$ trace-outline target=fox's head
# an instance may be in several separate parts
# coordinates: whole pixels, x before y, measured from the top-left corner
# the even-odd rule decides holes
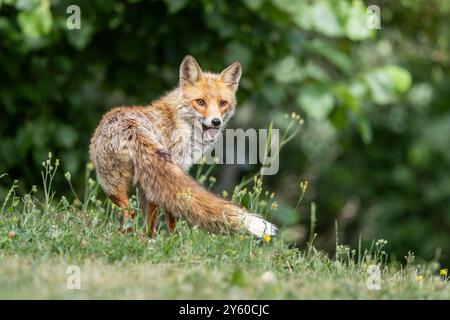
[[[203,72],[197,62],[192,56],[188,55],[183,60],[180,67],[180,85],[184,107],[187,106],[194,115],[196,125],[202,128],[203,139],[207,142],[214,142],[217,138],[219,131],[225,127],[226,123],[234,113],[236,102],[236,93],[241,75],[241,66],[238,61],[233,63],[226,68],[219,74],[208,72]]]

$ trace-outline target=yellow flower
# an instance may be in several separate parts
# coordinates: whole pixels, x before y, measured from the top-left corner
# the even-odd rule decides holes
[[[416,277],[416,281],[420,283],[418,284],[423,284],[423,281],[424,279],[422,275],[417,275]]]
[[[94,164],[92,162],[88,162],[86,165],[87,170],[92,171],[94,168]]]
[[[306,191],[308,187],[308,181],[306,180],[302,182],[300,182],[300,188],[303,193],[306,192]]]
[[[276,210],[278,207],[278,205],[276,201],[274,201],[271,205],[271,209],[274,210]]]
[[[271,236],[267,234],[263,234],[265,235],[263,237],[264,241],[269,242],[271,241]]]
[[[179,192],[176,194],[177,198],[184,200],[189,201],[193,199],[194,195],[192,192],[191,188],[187,188],[185,191],[181,192]]]
[[[448,269],[441,269],[440,271],[440,275],[444,277],[446,277],[448,274]]]

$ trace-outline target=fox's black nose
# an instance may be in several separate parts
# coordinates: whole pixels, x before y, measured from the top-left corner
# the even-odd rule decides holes
[[[215,118],[211,120],[211,124],[216,127],[220,126],[221,122],[222,121],[218,118]]]

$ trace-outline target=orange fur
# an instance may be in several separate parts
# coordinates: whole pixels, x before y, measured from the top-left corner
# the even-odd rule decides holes
[[[191,224],[196,224],[210,231],[219,232],[225,229],[236,230],[245,213],[240,207],[210,193],[186,173],[191,163],[184,161],[191,155],[178,148],[187,143],[184,138],[192,135],[195,125],[200,123],[205,133],[210,127],[204,127],[205,120],[212,116],[221,120],[220,126],[214,129],[223,129],[229,118],[233,115],[236,103],[235,95],[241,73],[241,65],[236,61],[219,74],[202,71],[193,57],[187,55],[180,67],[180,85],[147,107],[121,107],[113,109],[104,115],[91,140],[90,149],[90,157],[95,166],[98,179],[108,197],[124,210],[125,218],[129,215],[127,196],[130,187],[133,183],[138,187],[146,225],[150,236],[154,234],[158,207],[164,208],[169,231],[174,230],[177,217],[182,216]],[[213,141],[199,141],[193,140],[194,148],[209,146]]]

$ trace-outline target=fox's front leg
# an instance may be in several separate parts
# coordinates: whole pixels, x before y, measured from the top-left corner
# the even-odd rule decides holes
[[[129,218],[134,219],[135,214],[135,210],[130,210],[129,207],[128,198],[126,193],[119,193],[116,195],[109,195],[110,200],[122,210],[123,214],[123,219],[121,223],[121,231],[123,232],[127,232],[131,231],[131,227],[126,229],[125,230],[124,226]]]
[[[149,236],[153,239],[158,221],[158,211],[159,207],[151,202],[143,203],[144,225],[145,224]],[[169,233],[173,232],[175,228],[177,220],[171,213],[166,212],[165,217],[167,226]],[[144,208],[145,204],[145,210]]]

